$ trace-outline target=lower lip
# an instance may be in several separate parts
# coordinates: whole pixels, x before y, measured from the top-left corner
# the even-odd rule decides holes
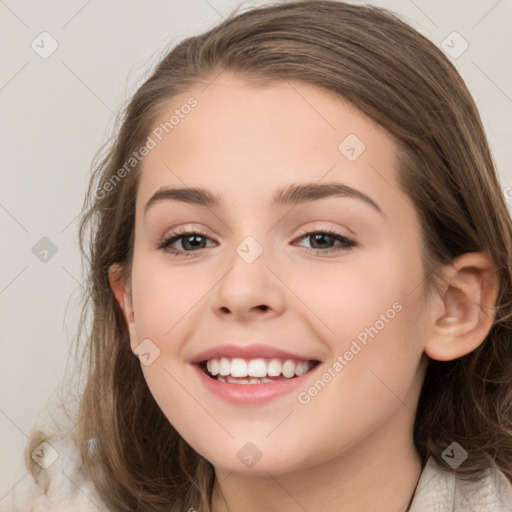
[[[291,379],[259,384],[240,384],[224,383],[210,377],[203,371],[199,365],[193,364],[194,369],[198,374],[201,381],[210,392],[230,402],[240,404],[248,404],[268,402],[279,397],[292,392],[301,387],[317,369],[320,365],[317,366],[302,376]]]

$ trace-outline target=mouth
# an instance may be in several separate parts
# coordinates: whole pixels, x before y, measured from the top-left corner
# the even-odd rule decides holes
[[[279,381],[290,381],[306,374],[310,372],[320,364],[320,361],[314,360],[301,360],[270,358],[258,358],[250,359],[221,357],[219,358],[213,358],[197,363],[202,372],[211,379],[222,383],[233,384],[245,384],[249,385],[260,384],[270,384]]]

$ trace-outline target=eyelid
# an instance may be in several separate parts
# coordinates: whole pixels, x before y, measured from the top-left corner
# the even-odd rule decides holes
[[[178,234],[200,234],[200,235],[211,239],[219,236],[208,234],[208,230],[211,234],[213,231],[200,225],[202,227],[195,227],[199,224],[190,223],[179,227],[172,226],[165,231],[166,234],[159,237],[159,241],[165,241]],[[355,239],[356,235],[351,229],[345,226],[341,229],[346,231],[346,233],[340,232],[340,227],[330,228],[332,227],[326,227],[326,223],[321,221],[316,221],[317,224],[310,227],[301,227],[298,233],[294,236],[293,240],[300,236],[314,232],[331,231],[340,236],[343,236],[348,239]]]
[[[211,229],[206,227],[202,224],[196,223],[187,223],[185,224],[176,224],[172,226],[165,230],[164,234],[159,238],[162,240],[167,239],[179,233],[201,233],[209,238],[214,238],[219,236]]]
[[[348,239],[353,239],[355,242],[356,234],[347,227],[338,225],[336,227],[330,226],[326,222],[318,221],[314,221],[300,228],[298,236],[315,232],[329,231],[335,233],[340,236],[343,236]]]

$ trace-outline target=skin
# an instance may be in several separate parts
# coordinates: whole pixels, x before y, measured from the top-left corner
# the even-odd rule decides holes
[[[394,139],[348,102],[311,85],[281,82],[264,87],[251,85],[225,72],[206,88],[202,84],[173,99],[159,121],[163,122],[192,95],[199,103],[144,159],[137,197],[133,268],[127,281],[120,278],[119,265],[111,266],[111,285],[129,325],[132,351],[148,337],[161,353],[149,366],[140,365],[152,394],[168,419],[191,446],[214,465],[217,478],[212,511],[400,511],[408,508],[422,470],[411,432],[428,357],[441,360],[457,359],[478,347],[491,327],[492,317],[482,312],[477,303],[494,305],[497,285],[489,259],[482,253],[465,254],[439,272],[445,279],[441,293],[425,297],[419,219],[411,203],[397,185]],[[375,323],[396,302],[403,308],[307,405],[300,404],[294,392],[263,405],[234,405],[208,393],[188,362],[201,351],[235,339],[239,344],[264,343],[321,360],[320,376],[347,350],[357,335]],[[341,182],[368,195],[382,209],[382,214],[358,198],[332,197],[297,205],[271,206],[273,191],[290,183]],[[223,197],[220,209],[167,200],[158,202],[144,215],[146,202],[160,186],[202,186]],[[190,256],[176,256],[157,248],[159,240],[181,228],[200,231],[208,237],[205,247],[195,251],[178,240],[172,247],[194,253]],[[353,250],[314,254],[315,240],[301,233],[313,233],[329,228],[355,241]],[[337,148],[348,134],[356,134],[367,148],[355,161],[349,161]],[[264,249],[261,255],[249,265],[235,249],[249,235]],[[249,469],[236,455],[250,441],[261,452],[261,459]],[[331,239],[326,248],[341,246]]]

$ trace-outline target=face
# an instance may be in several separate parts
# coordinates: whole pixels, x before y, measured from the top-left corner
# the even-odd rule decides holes
[[[202,85],[174,98],[154,128],[179,110],[182,114],[166,136],[153,137],[156,144],[143,160],[136,204],[136,225],[131,283],[134,323],[131,327],[131,349],[141,353],[142,370],[154,397],[166,417],[192,447],[219,468],[240,472],[282,473],[349,456],[371,459],[399,440],[411,440],[415,406],[424,375],[423,341],[424,309],[420,227],[415,210],[397,184],[394,139],[354,107],[326,91],[300,83],[278,83],[264,87],[251,85],[224,73],[206,88]],[[161,191],[198,187],[219,201],[206,204],[203,195]],[[198,103],[192,108],[182,108],[192,96]]]

